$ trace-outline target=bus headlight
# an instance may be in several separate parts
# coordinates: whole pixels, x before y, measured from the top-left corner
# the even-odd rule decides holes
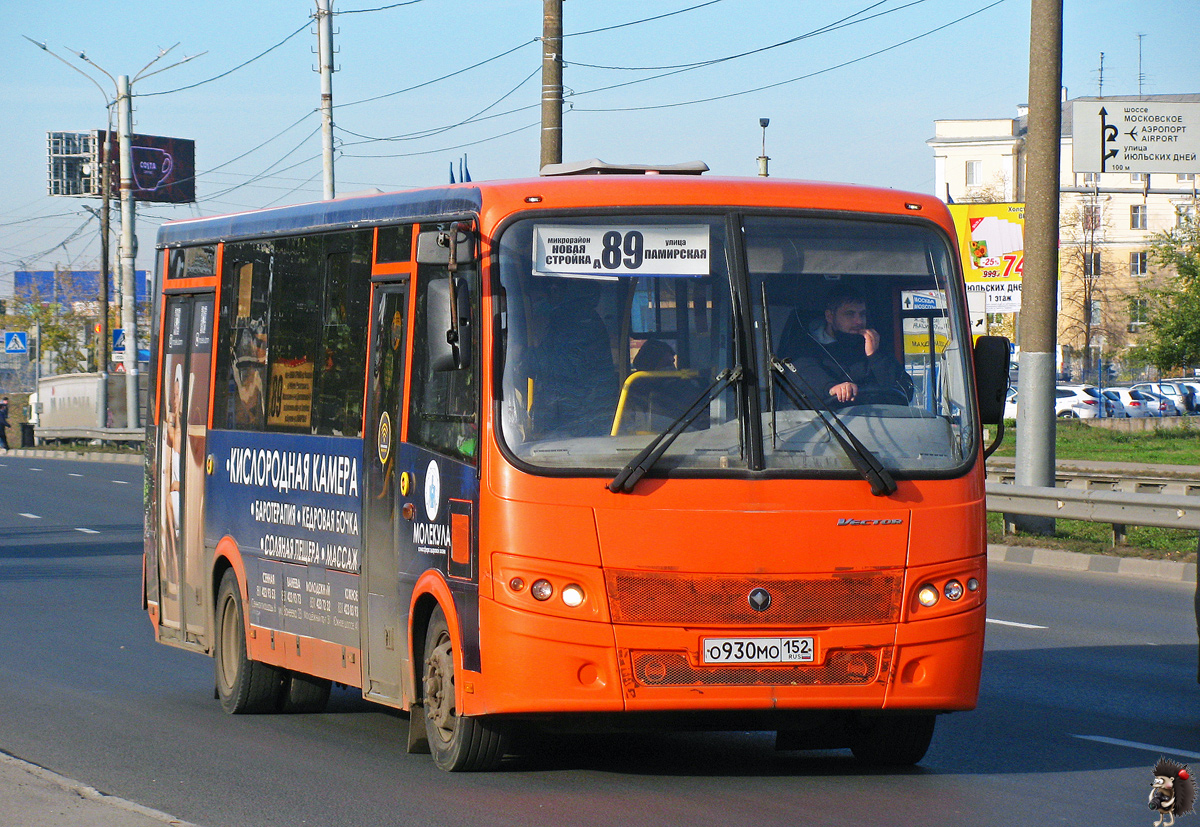
[[[564,604],[572,608],[580,606],[584,600],[584,592],[580,586],[572,583],[564,587],[561,594],[561,598]]]
[[[964,592],[962,584],[957,580],[952,579],[946,583],[944,590],[945,596],[950,600],[954,601],[958,600],[962,597]]]
[[[530,593],[536,600],[543,601],[550,599],[554,590],[552,585],[547,579],[539,579],[534,582],[530,588]]]
[[[939,592],[933,585],[927,583],[922,586],[919,591],[917,596],[920,604],[928,608],[933,606],[939,601]]]

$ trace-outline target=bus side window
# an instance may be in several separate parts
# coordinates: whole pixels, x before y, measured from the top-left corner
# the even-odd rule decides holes
[[[217,349],[216,384],[214,388],[214,427],[244,430],[262,430],[265,423],[268,347],[268,301],[271,267],[269,244],[255,243],[225,245]]]
[[[443,281],[449,276],[445,265],[420,265],[418,271],[409,424],[409,441],[424,447],[470,463],[476,462],[478,437],[478,337],[474,337],[476,352],[471,354],[467,368],[459,370],[435,370],[427,338],[427,320],[429,285],[431,281]],[[473,264],[469,267],[460,264],[456,275],[468,284],[467,295],[472,305],[473,325],[478,329],[479,276]]]

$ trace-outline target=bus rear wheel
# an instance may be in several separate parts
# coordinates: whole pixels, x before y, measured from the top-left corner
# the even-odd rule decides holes
[[[332,685],[331,681],[299,672],[291,672],[285,679],[286,685],[282,692],[281,711],[287,713],[319,713],[324,711],[330,698]]]
[[[245,633],[244,613],[238,581],[233,569],[224,572],[220,585],[215,609],[216,625],[214,652],[217,695],[224,710],[231,714],[245,714],[274,712],[279,709],[284,682],[284,670],[248,658]]]
[[[461,716],[457,713],[455,690],[455,655],[454,646],[443,611],[439,607],[432,615],[426,632],[422,679],[422,695],[425,730],[434,764],[444,771],[488,771],[496,768],[503,757],[507,740],[503,728],[497,723],[486,718]]]
[[[936,715],[931,713],[868,716],[864,715],[851,726],[851,750],[857,759],[866,763],[897,766],[909,766],[918,763],[925,755],[931,743],[936,723]]]

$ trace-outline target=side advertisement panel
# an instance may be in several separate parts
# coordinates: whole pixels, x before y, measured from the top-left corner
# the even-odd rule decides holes
[[[358,439],[228,431],[209,432],[208,499],[205,534],[210,549],[227,535],[237,541],[246,567],[249,619],[254,625],[355,647],[359,646],[361,547],[362,440]]]

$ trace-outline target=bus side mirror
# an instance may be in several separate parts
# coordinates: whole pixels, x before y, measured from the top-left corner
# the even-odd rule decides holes
[[[452,291],[451,278],[431,280],[427,286],[426,309],[426,333],[430,359],[429,364],[433,371],[448,371],[465,369],[470,366],[470,355],[472,346],[471,299],[466,279],[455,278]]]
[[[1000,424],[1003,418],[1005,398],[1009,382],[1010,356],[1010,346],[1007,338],[998,336],[981,336],[976,341],[973,354],[980,419],[983,424]]]
[[[424,230],[419,233],[417,248],[417,264],[449,265],[452,248],[455,255],[455,264],[470,264],[475,258],[475,234],[471,232],[470,225],[464,222],[456,222],[447,229],[436,229]]]

